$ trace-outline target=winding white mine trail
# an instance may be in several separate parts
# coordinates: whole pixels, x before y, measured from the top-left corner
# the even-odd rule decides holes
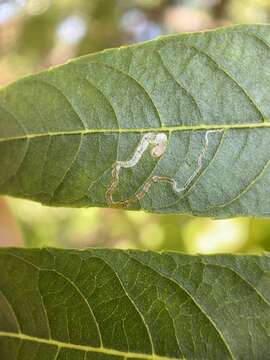
[[[134,203],[142,199],[149,190],[153,183],[162,182],[167,182],[171,184],[174,191],[179,194],[180,193],[186,191],[194,179],[199,173],[203,166],[203,162],[206,156],[209,145],[209,135],[222,132],[225,130],[223,129],[218,129],[214,130],[207,130],[205,134],[205,140],[203,148],[198,158],[197,166],[193,173],[186,181],[183,187],[179,187],[175,179],[165,176],[151,176],[145,183],[142,190],[130,198],[123,201],[115,202],[113,200],[113,195],[119,184],[120,173],[122,168],[130,168],[136,166],[141,159],[146,150],[152,145],[152,148],[150,152],[152,157],[156,159],[160,158],[166,151],[168,140],[167,134],[163,133],[155,133],[151,132],[144,134],[131,159],[124,161],[117,161],[113,167],[112,174],[112,182],[106,193],[106,199],[109,206],[116,207],[127,207],[129,204]]]

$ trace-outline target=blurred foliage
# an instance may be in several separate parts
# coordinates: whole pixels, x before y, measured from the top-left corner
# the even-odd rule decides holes
[[[270,0],[76,0],[0,0],[0,84],[4,85],[24,75],[64,62],[73,57],[115,46],[147,40],[160,35],[173,32],[196,31],[234,23],[255,22],[270,22]],[[71,209],[49,208],[27,201],[15,199],[7,199],[18,222],[27,246],[43,246],[80,247],[98,246],[160,250],[161,249],[182,251],[192,253],[241,252],[256,253],[266,250],[270,251],[270,220],[249,219],[213,220],[171,215],[157,215],[140,212],[128,212],[106,209]]]

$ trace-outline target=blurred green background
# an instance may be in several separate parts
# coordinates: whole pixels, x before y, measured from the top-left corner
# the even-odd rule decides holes
[[[163,34],[207,29],[237,23],[267,23],[270,19],[270,0],[110,0],[0,0],[0,85],[4,85],[24,75],[64,62],[73,57],[107,48],[151,39]],[[172,215],[166,216],[137,212],[125,212],[120,210],[102,209],[58,209],[45,207],[32,202],[16,199],[1,199],[0,204],[0,245],[52,246],[85,248],[90,246],[146,249],[159,250],[163,249],[183,251],[189,253],[211,253],[226,252],[259,253],[270,249],[270,220],[240,218],[229,220],[213,220]]]

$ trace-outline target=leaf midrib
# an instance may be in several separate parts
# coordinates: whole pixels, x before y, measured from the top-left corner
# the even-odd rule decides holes
[[[92,352],[110,355],[119,356],[126,358],[133,358],[149,360],[181,360],[181,359],[163,356],[159,356],[154,354],[146,354],[130,352],[126,352],[107,348],[103,347],[94,347],[86,345],[81,345],[63,342],[56,340],[50,339],[46,339],[32,336],[21,333],[16,333],[0,331],[0,338],[3,337],[15,338],[24,341],[28,341],[46,345],[55,346],[59,348],[62,348],[74,350],[78,350],[86,352]]]
[[[255,123],[233,124],[228,124],[208,125],[204,124],[191,126],[186,125],[172,126],[161,127],[135,128],[102,128],[84,129],[65,131],[61,131],[37,133],[32,133],[8,137],[0,138],[0,142],[4,142],[16,140],[32,139],[42,137],[50,136],[73,135],[83,135],[101,133],[136,133],[159,132],[178,132],[185,131],[216,130],[245,129],[270,128],[270,122],[266,122],[262,123]]]

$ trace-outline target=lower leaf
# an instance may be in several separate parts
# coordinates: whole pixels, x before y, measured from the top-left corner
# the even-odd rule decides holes
[[[38,250],[20,249],[0,249],[0,358],[6,360],[36,359],[41,360],[77,360],[164,359],[265,359],[269,356],[270,330],[270,255],[258,256],[190,256],[173,253],[161,253],[113,250],[87,250],[83,251],[47,249]]]

